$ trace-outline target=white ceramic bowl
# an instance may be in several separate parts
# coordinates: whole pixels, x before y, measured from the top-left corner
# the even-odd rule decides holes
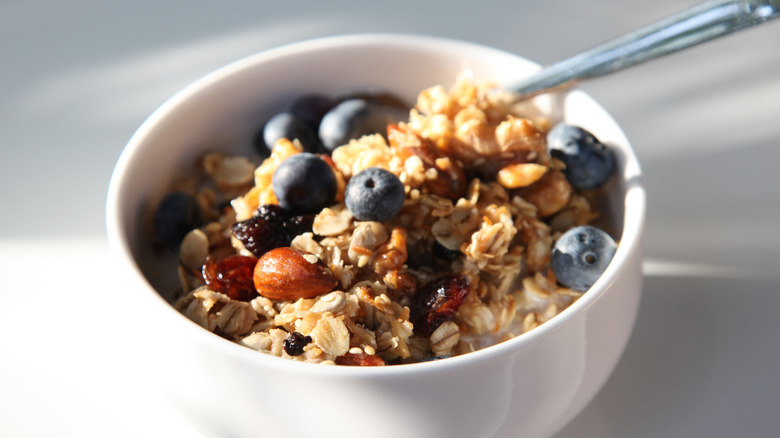
[[[392,35],[353,35],[304,42],[249,56],[206,76],[171,98],[140,127],[121,155],[110,184],[107,208],[107,226],[112,253],[121,268],[127,297],[146,309],[142,323],[155,334],[144,340],[144,351],[159,378],[150,384],[160,389],[176,408],[206,436],[254,437],[259,436],[311,437],[315,436],[419,437],[536,437],[552,435],[574,417],[595,395],[617,363],[632,330],[639,302],[641,281],[640,245],[645,209],[645,196],[639,166],[624,134],[610,116],[588,96],[578,91],[539,99],[554,119],[582,125],[616,150],[620,179],[610,201],[612,220],[622,232],[618,251],[604,275],[582,298],[546,324],[512,340],[467,355],[426,363],[373,368],[321,366],[279,359],[236,345],[196,326],[171,307],[152,287],[156,272],[170,268],[147,263],[148,239],[143,230],[146,214],[173,178],[174,170],[188,168],[199,153],[216,148],[247,151],[258,123],[299,93],[311,91],[334,93],[374,86],[398,94],[413,102],[419,90],[438,84],[449,87],[459,73],[470,69],[476,77],[507,84],[539,67],[535,64],[510,53],[468,43],[427,37]]]

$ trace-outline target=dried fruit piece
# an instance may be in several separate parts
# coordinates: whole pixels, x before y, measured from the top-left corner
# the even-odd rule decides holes
[[[363,353],[347,353],[336,358],[335,362],[337,365],[356,366],[384,366],[385,362],[379,357],[375,355]]]
[[[305,346],[312,342],[311,336],[306,336],[298,332],[291,332],[288,337],[284,340],[283,345],[285,352],[291,356],[298,356],[303,354]]]
[[[233,236],[240,241],[248,251],[252,252],[255,256],[260,257],[268,251],[275,248],[288,246],[297,235],[311,231],[314,218],[314,215],[295,215],[277,205],[270,204],[259,207],[254,216],[247,220],[236,223],[232,229]]]
[[[443,322],[451,320],[470,292],[468,279],[464,276],[448,274],[431,281],[418,290],[414,295],[410,307],[410,321],[413,322],[415,334],[431,335]]]
[[[253,273],[257,259],[253,257],[238,255],[232,255],[215,261],[209,258],[203,266],[202,274],[208,288],[213,291],[222,293],[228,296],[232,299],[243,301],[250,301],[258,295],[254,285],[253,277]]]
[[[236,223],[231,230],[234,237],[243,243],[244,247],[253,254],[258,257],[262,255],[271,249],[283,246],[289,246],[290,240],[281,223],[266,221],[255,216],[250,219]]]
[[[254,269],[254,286],[259,294],[269,299],[286,300],[295,300],[301,298],[311,298],[329,292],[336,286],[337,282],[332,273],[315,255],[288,247],[281,247],[270,250],[258,259]]]

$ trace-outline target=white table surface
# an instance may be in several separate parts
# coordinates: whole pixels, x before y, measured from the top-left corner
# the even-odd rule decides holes
[[[140,347],[117,333],[144,329],[143,314],[113,281],[105,236],[103,213],[108,179],[121,149],[143,119],[174,92],[228,61],[277,45],[320,36],[375,31],[425,34],[464,39],[509,50],[543,63],[552,62],[696,3],[690,0],[486,1],[470,9],[447,1],[233,2],[141,1],[118,4],[98,0],[0,2],[0,183],[3,207],[0,226],[0,437],[78,437],[197,436],[199,432],[177,418],[155,393],[143,387],[135,365],[155,358],[129,354]],[[644,292],[636,328],[621,362],[601,392],[557,437],[780,437],[780,317],[780,185],[777,174],[780,151],[780,23],[772,23],[583,85],[622,124],[643,165],[648,191]]]

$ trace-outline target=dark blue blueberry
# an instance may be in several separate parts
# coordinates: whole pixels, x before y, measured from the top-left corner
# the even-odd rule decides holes
[[[562,235],[556,242],[553,249],[551,259],[551,267],[559,283],[564,286],[577,291],[585,292],[598,280],[612,259],[616,251],[616,243],[609,234],[598,228],[591,226],[580,226],[571,229]]]
[[[300,97],[290,104],[288,111],[296,116],[297,118],[311,126],[316,130],[325,114],[335,106],[337,102],[332,97],[319,94],[307,94]]]
[[[193,196],[183,192],[174,192],[165,196],[158,205],[155,213],[154,222],[155,227],[159,236],[167,246],[173,249],[179,246],[186,234],[190,231],[201,226],[203,223],[201,212],[197,202]]]
[[[317,155],[305,152],[288,157],[279,165],[272,178],[272,186],[280,207],[296,214],[314,214],[333,203],[337,188],[336,176],[330,166]]]
[[[331,151],[340,146],[347,144],[349,140],[359,138],[365,135],[378,133],[386,136],[387,125],[402,120],[406,117],[406,113],[397,108],[355,98],[344,100],[324,115],[319,127],[319,135],[321,143],[327,151]]]
[[[298,139],[306,152],[317,152],[319,145],[319,141],[316,129],[290,112],[282,112],[273,116],[265,125],[263,129],[263,139],[266,146],[270,152],[273,148],[274,144],[281,138],[285,138],[291,140]]]
[[[405,197],[404,185],[396,175],[384,169],[376,167],[372,167],[363,170],[349,180],[345,190],[345,203],[350,212],[359,220],[370,221],[386,221],[396,216],[403,205]]]
[[[591,133],[580,127],[563,123],[559,123],[547,135],[548,147],[552,156],[559,159],[566,164],[565,175],[573,187],[584,190],[591,190],[602,186],[608,181],[614,169],[614,160],[612,152]]]

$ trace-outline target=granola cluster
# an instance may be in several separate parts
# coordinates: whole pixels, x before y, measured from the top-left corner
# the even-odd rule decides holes
[[[450,90],[438,86],[422,91],[406,122],[388,126],[388,132],[355,139],[322,157],[332,166],[337,179],[336,203],[314,215],[312,229],[294,237],[289,247],[326,266],[338,285],[327,293],[308,298],[272,299],[260,295],[250,300],[237,300],[206,285],[202,270],[207,261],[234,255],[253,256],[231,233],[234,224],[252,218],[260,206],[277,204],[270,179],[281,161],[303,150],[297,141],[280,140],[269,157],[257,165],[246,158],[212,153],[202,159],[202,169],[213,184],[199,188],[196,197],[209,223],[188,233],[181,245],[179,275],[182,291],[174,306],[202,327],[249,348],[289,359],[328,364],[375,365],[417,362],[467,353],[519,335],[547,321],[576,300],[582,294],[559,286],[549,265],[554,238],[573,226],[589,224],[599,215],[592,199],[571,187],[562,173],[563,165],[548,154],[546,143],[549,120],[522,114],[488,84],[477,83],[462,76]],[[381,167],[395,174],[405,186],[405,199],[401,212],[386,222],[358,221],[343,204],[346,181],[367,167]],[[446,282],[428,300],[419,298],[430,284],[445,277],[463,280]],[[438,310],[434,318],[426,313],[431,305]]]

